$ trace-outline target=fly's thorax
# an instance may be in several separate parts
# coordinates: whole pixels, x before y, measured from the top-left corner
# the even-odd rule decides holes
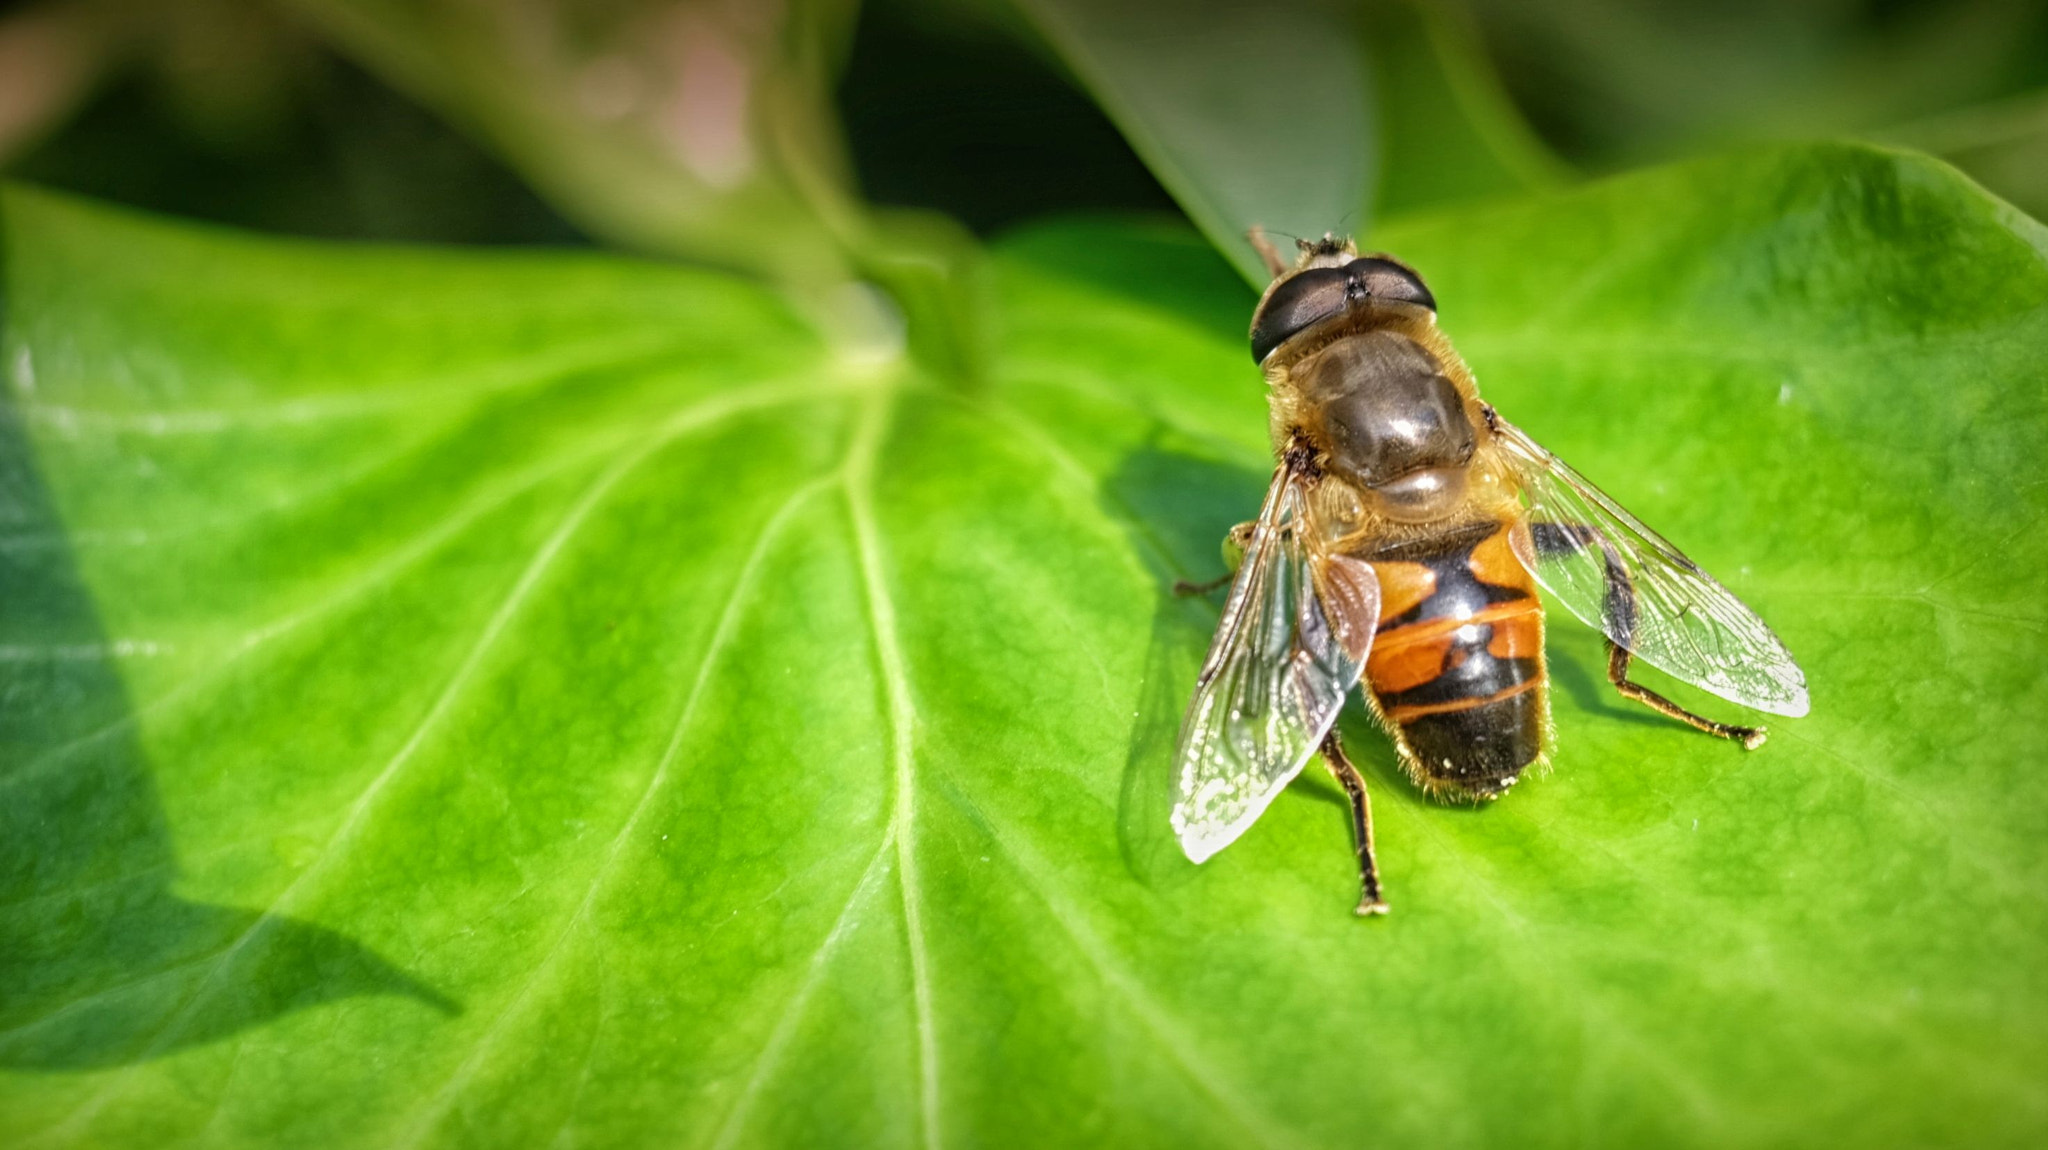
[[[1383,513],[1383,496],[1333,472],[1326,472],[1309,489],[1310,510],[1324,551],[1372,561],[1387,549],[1415,545],[1478,523],[1522,522],[1523,513],[1514,488],[1499,479],[1492,452],[1484,446],[1464,470],[1463,496],[1458,504],[1428,522],[1398,520]]]
[[[1467,501],[1469,470],[1482,435],[1472,416],[1467,396],[1432,349],[1399,329],[1379,328],[1352,332],[1290,365],[1289,377],[1303,425],[1322,452],[1327,469],[1360,489],[1371,512],[1395,522],[1418,523],[1440,520]]]

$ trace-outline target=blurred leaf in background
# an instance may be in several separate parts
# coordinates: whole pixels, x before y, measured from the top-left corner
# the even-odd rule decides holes
[[[992,4],[977,6],[953,0],[877,0],[863,5],[853,51],[837,95],[864,194],[879,204],[940,210],[984,237],[1049,214],[1088,210],[1175,211],[1174,201],[1099,108],[1075,85],[1014,12]]]
[[[1257,286],[1272,278],[1244,238],[1247,228],[1260,225],[1283,237],[1366,230],[1379,153],[1361,29],[1349,5],[1319,0],[1255,6],[1236,0],[1137,0],[1110,5],[1078,0],[1017,0],[1035,28],[1108,112],[1198,228]]]
[[[495,158],[429,113],[337,55],[299,24],[261,4],[192,2],[103,3],[23,5],[0,19],[0,115],[13,127],[0,136],[0,154],[15,177],[180,215],[296,234],[450,242],[579,243],[579,234]],[[35,94],[63,92],[61,100]]]
[[[1252,222],[1299,235],[1364,228],[1377,213],[1546,186],[1561,175],[1504,99],[1464,22],[1446,8],[1414,0],[1370,4],[1214,5],[1207,21],[1124,8],[990,0],[878,0],[853,13],[825,4],[784,11],[659,0],[591,9],[529,1],[509,4],[309,4],[279,9],[182,0],[154,7],[103,0],[27,8],[0,37],[37,66],[20,71],[68,98],[10,101],[35,128],[17,133],[15,173],[142,206],[308,234],[559,243],[577,234],[474,146],[334,57],[338,48],[501,154],[580,227],[609,242],[801,278],[870,244],[853,182],[881,204],[936,209],[983,232],[1060,208],[1167,208],[1173,201],[1083,89],[1094,91],[1168,180],[1183,206],[1250,276],[1263,277],[1241,235]],[[716,41],[745,57],[728,135],[735,169],[706,183],[677,135],[681,103],[704,99],[726,57],[703,46]],[[91,68],[59,69],[52,25],[103,48]],[[209,101],[243,112],[193,117],[177,109]],[[836,100],[849,142],[831,125]]]
[[[1467,26],[1453,11],[1425,0],[1257,5],[1218,0],[1191,10],[1181,3],[1095,5],[1082,0],[1018,0],[1018,6],[1052,52],[1106,108],[1198,227],[1256,287],[1271,278],[1243,237],[1254,224],[1282,237],[1369,233],[1379,215],[1553,186],[1565,175],[1507,102]]]
[[[1511,93],[1556,148],[1590,168],[1611,169],[1743,141],[1855,134],[1922,148],[1956,162],[1996,192],[2039,216],[2048,207],[2048,5],[2035,0],[1791,0],[1747,0],[1714,4],[1620,0],[1469,0]]]
[[[853,27],[855,7],[845,0],[799,0],[767,5],[738,0],[645,0],[599,5],[533,0],[480,4],[454,0],[300,0],[295,9],[382,76],[493,146],[530,182],[586,228],[642,250],[687,256],[795,282],[841,274],[857,210],[829,95]]]
[[[1429,0],[1377,0],[1361,7],[1362,36],[1376,93],[1381,178],[1374,207],[1386,216],[1429,207],[1553,188],[1570,179],[1570,170],[1540,142],[1508,97],[1477,39],[1476,29],[1458,8]]]

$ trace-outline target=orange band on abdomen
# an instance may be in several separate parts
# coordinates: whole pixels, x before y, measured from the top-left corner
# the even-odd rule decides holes
[[[1469,616],[1432,618],[1380,633],[1368,659],[1367,677],[1375,692],[1385,695],[1406,691],[1430,682],[1440,675],[1458,629],[1473,625],[1490,625],[1494,632],[1487,646],[1490,653],[1506,657],[1535,657],[1541,646],[1541,607],[1534,598],[1497,603]]]
[[[1387,718],[1397,724],[1404,724],[1428,715],[1461,712],[1475,709],[1509,699],[1539,687],[1542,683],[1541,678],[1531,678],[1494,694],[1433,704],[1402,706],[1392,708],[1387,711]]]

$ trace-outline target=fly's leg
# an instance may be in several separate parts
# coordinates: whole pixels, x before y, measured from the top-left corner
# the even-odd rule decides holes
[[[1185,580],[1176,580],[1172,589],[1176,596],[1185,597],[1205,595],[1230,583],[1236,577],[1233,569],[1214,579],[1198,583]]]
[[[1230,583],[1234,578],[1242,562],[1243,555],[1250,542],[1255,525],[1252,520],[1235,525],[1227,534],[1222,545],[1222,549],[1226,570],[1223,575],[1213,580],[1197,583],[1185,580],[1177,580],[1172,588],[1174,595],[1183,597],[1207,594]]]
[[[1344,752],[1337,732],[1334,726],[1321,744],[1321,755],[1326,766],[1346,791],[1351,807],[1354,841],[1361,881],[1361,898],[1355,910],[1359,916],[1386,915],[1390,908],[1383,898],[1374,851],[1369,799],[1363,778]]]
[[[1247,231],[1247,238],[1265,264],[1271,276],[1277,279],[1287,271],[1287,265],[1266,235],[1262,226],[1255,225]]]
[[[1609,658],[1608,677],[1620,694],[1711,735],[1739,742],[1745,749],[1754,750],[1765,742],[1768,732],[1763,727],[1747,727],[1721,723],[1693,713],[1653,691],[1629,680],[1627,674],[1632,658],[1630,651],[1609,639],[1606,644]]]
[[[1635,596],[1628,574],[1610,547],[1601,540],[1605,560],[1606,596],[1602,611],[1611,628],[1607,643],[1609,680],[1623,697],[1643,704],[1660,713],[1706,733],[1740,743],[1745,749],[1753,750],[1762,745],[1767,735],[1766,729],[1720,723],[1691,712],[1659,694],[1627,679],[1632,656],[1626,641],[1632,636],[1636,617]],[[1557,547],[1583,547],[1600,537],[1589,528],[1580,528],[1569,538],[1536,539],[1539,551]]]

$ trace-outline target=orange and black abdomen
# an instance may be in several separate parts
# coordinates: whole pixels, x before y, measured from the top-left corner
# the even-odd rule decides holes
[[[1510,549],[1508,523],[1482,523],[1368,553],[1381,585],[1382,613],[1365,675],[1386,719],[1399,729],[1423,785],[1477,798],[1493,797],[1508,788],[1541,753],[1546,720],[1541,608],[1531,577]]]

